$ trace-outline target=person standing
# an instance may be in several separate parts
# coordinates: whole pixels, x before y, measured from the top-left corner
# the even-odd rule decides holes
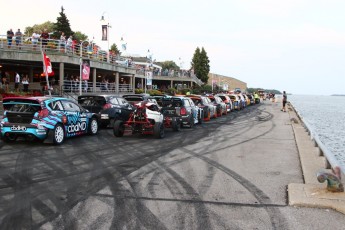
[[[281,111],[286,112],[286,107],[287,99],[287,95],[285,91],[283,91],[282,106],[282,107]]]
[[[31,40],[32,38],[33,49],[35,50],[38,43],[38,39],[40,38],[40,35],[35,32],[33,32],[32,36]]]
[[[28,92],[29,82],[28,76],[27,75],[23,77],[22,82],[23,86],[23,90],[24,92]]]
[[[65,52],[66,38],[65,34],[63,33],[65,32],[62,32],[60,38],[60,48],[61,52]]]
[[[7,30],[7,38],[8,48],[11,48],[12,44],[12,41],[14,34],[11,28],[8,32]]]
[[[20,77],[19,73],[17,72],[16,71],[15,80],[15,91],[18,92],[19,92]]]
[[[69,37],[66,44],[67,49],[67,53],[71,53],[72,49],[73,40],[72,36],[69,36]]]
[[[21,49],[20,45],[21,47],[22,38],[22,34],[20,30],[19,28],[15,34],[15,36],[16,46],[20,48],[18,49]]]
[[[49,35],[46,28],[45,30],[44,28],[44,30],[41,35],[43,49],[45,49],[47,45],[49,37]]]

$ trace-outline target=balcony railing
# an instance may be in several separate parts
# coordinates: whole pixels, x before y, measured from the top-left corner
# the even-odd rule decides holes
[[[14,36],[11,41],[8,40],[6,35],[0,35],[0,50],[15,50],[19,52],[41,52],[42,48],[46,53],[59,53],[62,55],[67,55],[71,56],[87,58],[98,61],[102,62],[106,62],[114,64],[128,67],[128,61],[121,57],[110,52],[109,55],[109,61],[107,51],[99,49],[94,45],[85,42],[81,43],[73,43],[70,45],[66,43],[62,43],[60,40],[52,39],[47,39],[45,46],[40,39],[36,44],[31,37],[26,37],[24,36],[17,39]]]

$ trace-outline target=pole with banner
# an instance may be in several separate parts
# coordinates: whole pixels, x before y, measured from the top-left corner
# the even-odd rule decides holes
[[[50,76],[54,75],[54,72],[53,72],[51,63],[50,58],[42,51],[44,50],[41,50],[43,61],[43,67],[44,67],[43,69],[44,71],[47,84],[47,87],[50,98],[51,96],[51,89],[49,83],[49,74]]]
[[[152,85],[152,74],[153,76],[152,71],[147,71],[146,74],[146,86],[150,85],[151,87]],[[145,94],[146,92],[146,87],[145,88]]]

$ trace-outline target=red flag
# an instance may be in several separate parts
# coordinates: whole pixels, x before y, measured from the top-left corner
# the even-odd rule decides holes
[[[49,57],[44,53],[43,52],[43,56],[45,69],[44,69],[48,76],[54,76],[54,72],[53,71],[51,62]]]

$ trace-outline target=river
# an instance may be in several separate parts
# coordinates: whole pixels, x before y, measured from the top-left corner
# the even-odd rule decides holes
[[[288,95],[288,100],[294,107],[300,115],[309,126],[311,128],[314,135],[318,135],[319,138],[327,148],[329,150],[333,153],[335,157],[338,161],[340,165],[345,165],[345,96],[332,96]]]

